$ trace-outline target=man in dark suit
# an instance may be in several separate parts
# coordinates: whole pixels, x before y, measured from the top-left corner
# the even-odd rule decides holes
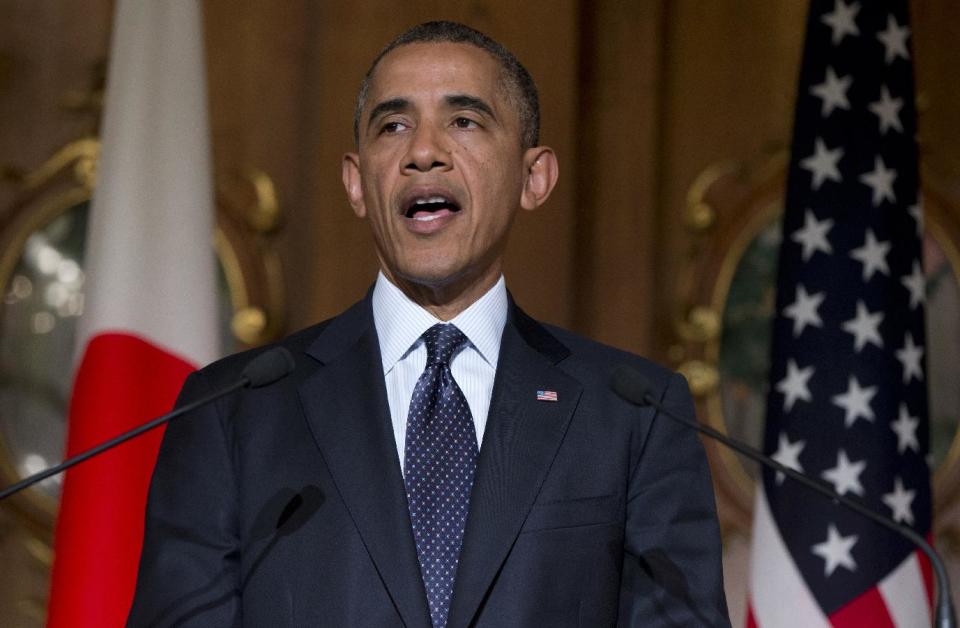
[[[272,385],[243,392],[172,423],[167,430],[151,487],[139,578],[129,626],[726,626],[718,526],[707,464],[697,436],[646,408],[635,408],[609,389],[610,370],[624,362],[648,375],[665,406],[687,417],[694,412],[684,379],[639,358],[533,321],[514,303],[505,290],[500,263],[515,211],[534,209],[546,201],[559,175],[554,151],[538,144],[538,105],[533,81],[512,55],[487,37],[457,23],[422,24],[398,38],[376,59],[361,88],[355,124],[358,151],[344,156],[343,177],[349,201],[357,215],[370,220],[382,270],[368,297],[339,316],[281,341],[297,359],[294,374]],[[236,378],[251,354],[228,357],[190,377],[180,397],[187,402]]]

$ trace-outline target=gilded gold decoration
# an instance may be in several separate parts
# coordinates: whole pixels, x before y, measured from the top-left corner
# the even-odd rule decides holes
[[[687,193],[686,208],[686,223],[693,231],[707,231],[714,225],[716,214],[714,207],[706,200],[706,196],[711,187],[718,179],[741,171],[741,166],[735,162],[727,161],[709,167],[696,177]]]
[[[282,331],[283,311],[283,294],[282,271],[277,253],[258,240],[243,249],[244,259],[254,259],[257,264],[257,280],[255,288],[259,297],[255,302],[251,294],[251,286],[238,248],[234,244],[234,239],[227,236],[226,223],[216,229],[214,236],[214,247],[220,260],[229,291],[233,313],[231,320],[231,333],[242,345],[255,346],[269,341]]]
[[[274,185],[269,175],[259,169],[252,167],[246,167],[242,171],[231,174],[232,176],[219,178],[217,186],[218,194],[226,201],[231,211],[239,215],[246,225],[257,232],[265,234],[275,230],[280,224],[281,214]]]
[[[687,341],[706,343],[717,339],[720,331],[720,316],[717,311],[710,307],[702,306],[694,306],[689,311],[686,318],[678,323],[677,330],[681,338]]]
[[[86,190],[92,191],[96,184],[98,168],[98,163],[97,155],[79,157],[74,163],[74,167],[73,171],[76,179]]]
[[[269,176],[261,170],[252,167],[246,169],[245,174],[256,192],[256,203],[249,210],[247,216],[250,225],[259,232],[266,233],[276,229],[280,221],[280,212],[275,190],[273,183]]]
[[[253,306],[248,306],[236,311],[231,322],[231,328],[235,336],[242,342],[249,345],[256,344],[267,328],[267,313],[261,308]]]
[[[95,138],[84,138],[70,143],[59,151],[39,168],[25,176],[22,185],[28,190],[37,189],[49,182],[69,165],[74,163],[74,173],[77,182],[90,192],[95,184],[96,162],[99,156],[99,140]]]
[[[47,543],[36,537],[30,537],[25,541],[24,545],[29,555],[39,562],[42,565],[47,568],[52,567],[54,553],[52,547]]]
[[[696,397],[703,397],[716,391],[719,381],[719,374],[716,367],[700,360],[690,360],[679,365],[677,369],[687,380],[692,394]]]
[[[714,209],[710,204],[701,201],[688,206],[686,217],[686,223],[689,228],[695,231],[705,231],[712,227],[716,218],[716,213]]]
[[[244,345],[258,345],[273,339],[282,331],[284,316],[282,269],[277,254],[266,238],[278,228],[283,220],[273,182],[267,174],[257,168],[247,167],[228,176],[217,177],[218,212],[220,216],[220,224],[214,240],[230,290],[234,314],[231,325],[234,337]]]

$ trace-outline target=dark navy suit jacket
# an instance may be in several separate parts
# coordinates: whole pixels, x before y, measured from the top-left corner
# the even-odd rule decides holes
[[[343,314],[281,341],[297,357],[294,374],[272,385],[235,394],[168,425],[151,485],[139,579],[128,626],[364,627],[399,626],[429,628],[430,620],[408,515],[404,487],[391,426],[378,343],[369,297]],[[642,371],[653,382],[663,404],[684,416],[694,416],[685,380],[645,360],[533,321],[511,302],[449,615],[450,627],[728,626],[721,574],[721,547],[709,471],[698,436],[647,409],[630,406],[609,389],[612,368],[624,362]],[[253,352],[220,360],[187,379],[179,403],[194,399],[236,379]],[[557,401],[537,401],[537,390],[557,391]]]

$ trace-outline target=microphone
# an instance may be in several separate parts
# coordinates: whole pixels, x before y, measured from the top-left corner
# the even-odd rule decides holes
[[[244,368],[241,373],[241,380],[246,380],[246,386],[253,388],[262,387],[273,383],[290,374],[295,369],[295,361],[290,351],[283,347],[277,346],[262,353],[251,360]]]
[[[179,416],[192,411],[242,388],[257,388],[271,384],[290,374],[294,370],[295,362],[291,353],[285,347],[274,347],[253,358],[244,368],[236,381],[208,395],[174,410],[65,460],[59,464],[32,475],[0,491],[0,501],[25,489],[43,480],[155,428]]]
[[[956,620],[950,590],[949,578],[941,558],[929,543],[917,532],[877,512],[860,502],[842,495],[826,484],[784,465],[744,442],[730,437],[709,426],[673,413],[657,401],[652,384],[643,374],[626,365],[620,365],[614,370],[611,386],[616,393],[627,402],[639,406],[650,406],[674,421],[708,436],[741,454],[800,483],[821,495],[906,538],[922,551],[929,559],[935,572],[937,584],[937,596],[934,623],[935,628],[956,628]]]

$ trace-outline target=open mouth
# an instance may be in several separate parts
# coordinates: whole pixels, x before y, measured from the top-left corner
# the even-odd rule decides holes
[[[411,219],[422,222],[429,222],[460,211],[460,204],[455,200],[442,195],[431,195],[411,199],[405,206],[404,211],[404,216]]]

